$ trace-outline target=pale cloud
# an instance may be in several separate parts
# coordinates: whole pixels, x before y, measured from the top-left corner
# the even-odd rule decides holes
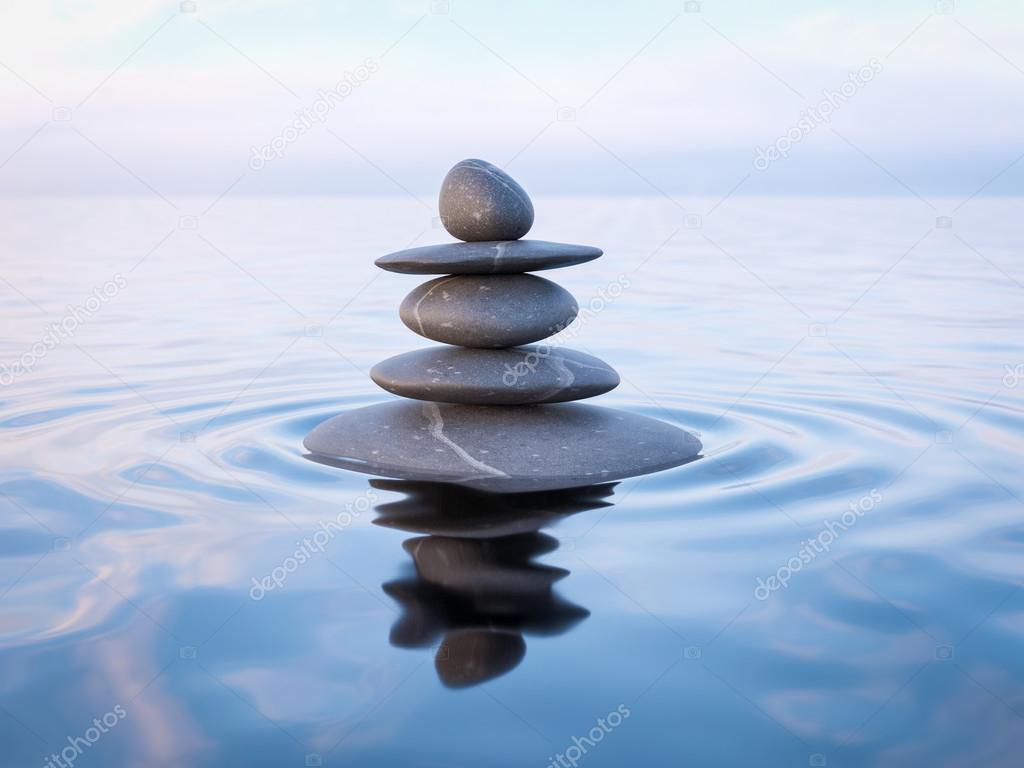
[[[928,4],[915,10],[865,3],[852,10],[768,11],[741,3],[731,10],[705,1],[703,14],[683,14],[641,51],[646,42],[680,8],[678,3],[653,4],[642,13],[624,13],[617,4],[526,4],[510,15],[504,5],[452,1],[453,17],[429,13],[429,2],[335,5],[270,1],[235,3],[199,1],[199,15],[179,14],[122,68],[116,67],[178,7],[177,3],[143,1],[102,3],[28,3],[14,7],[0,34],[0,61],[48,95],[49,102],[0,68],[0,162],[52,117],[54,106],[74,106],[91,90],[104,83],[71,123],[161,189],[216,189],[243,171],[251,148],[268,142],[347,70],[381,54],[406,33],[367,83],[333,110],[326,125],[367,157],[411,183],[435,165],[481,153],[502,163],[522,151],[516,162],[538,169],[550,164],[552,191],[569,164],[587,164],[581,175],[603,172],[610,180],[624,169],[610,153],[653,174],[684,156],[696,156],[691,172],[733,183],[737,162],[715,172],[716,153],[744,158],[798,120],[801,111],[874,57],[884,70],[835,117],[832,126],[884,158],[911,151],[925,165],[950,154],[1016,157],[1024,114],[1019,94],[1024,76],[1011,60],[1024,29],[1021,13],[1002,6],[935,15]],[[46,189],[47,180],[75,178],[84,169],[81,142],[67,127],[53,124],[0,171],[0,192]],[[300,188],[311,167],[329,165],[345,175],[348,192],[381,185],[379,173],[318,125],[294,144],[261,184],[287,179],[289,189]],[[825,129],[798,151],[846,157],[851,150]],[[557,120],[558,107],[576,108],[575,121]],[[201,25],[205,23],[229,40],[229,45]],[[310,189],[323,183],[313,174]]]

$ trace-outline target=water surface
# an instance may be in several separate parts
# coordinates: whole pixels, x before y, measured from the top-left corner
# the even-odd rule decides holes
[[[701,435],[704,457],[674,470],[577,491],[500,498],[436,485],[375,480],[304,459],[300,440],[315,424],[342,410],[386,400],[366,374],[378,359],[426,344],[399,323],[396,306],[420,278],[382,273],[371,261],[387,251],[445,240],[427,209],[412,199],[227,199],[166,203],[142,198],[6,201],[2,212],[0,446],[0,729],[5,765],[39,766],[77,739],[74,765],[467,766],[630,765],[1017,765],[1024,738],[1022,432],[1024,277],[1020,200],[811,199],[767,200],[562,199],[538,200],[534,237],[600,245],[605,258],[546,275],[573,291],[584,310],[571,344],[616,366],[624,383],[596,402],[676,423]]]

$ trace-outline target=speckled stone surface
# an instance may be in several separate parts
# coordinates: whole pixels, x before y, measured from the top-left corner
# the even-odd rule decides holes
[[[592,246],[568,244],[537,240],[499,241],[449,243],[408,249],[382,256],[375,261],[376,266],[389,271],[408,274],[494,274],[532,272],[581,264],[600,257],[604,251]]]
[[[319,424],[303,441],[313,460],[342,468],[382,476],[414,480],[457,483],[487,491],[518,492],[577,487],[659,471],[683,464],[697,457],[702,445],[694,435],[659,420],[618,410],[577,403],[523,406],[479,406],[397,400],[348,411]]]
[[[502,349],[471,349],[459,347],[441,346],[407,352],[378,363],[369,373],[373,381],[386,390],[399,396],[430,401],[485,405],[507,405],[553,403],[584,399],[608,392],[619,384],[619,376],[611,367],[596,357],[570,349],[551,347],[543,344]]]
[[[528,194],[516,181],[498,167],[480,159],[467,159],[456,164],[448,173],[443,181],[439,199],[440,218],[447,231],[455,237],[464,241],[516,240],[527,234],[534,222],[534,210]]]
[[[577,302],[567,291],[551,281],[529,274],[487,276],[475,275],[458,275],[436,278],[417,287],[402,301],[400,316],[405,325],[418,334],[435,341],[467,347],[496,348],[516,346],[540,340],[556,333],[574,320],[578,312]]]

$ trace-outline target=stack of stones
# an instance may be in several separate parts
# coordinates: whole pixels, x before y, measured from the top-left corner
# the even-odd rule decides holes
[[[457,163],[444,178],[439,203],[442,224],[460,242],[409,249],[378,258],[377,266],[397,273],[440,276],[415,288],[401,303],[400,318],[411,330],[442,345],[404,353],[377,364],[370,377],[385,390],[405,398],[345,412],[319,425],[303,441],[312,459],[343,468],[402,479],[456,483],[483,490],[513,492],[577,487],[668,469],[696,458],[702,446],[696,436],[661,421],[621,411],[573,402],[605,393],[619,385],[619,375],[603,361],[581,352],[534,343],[560,331],[575,319],[579,307],[568,291],[532,272],[576,265],[598,258],[603,252],[595,247],[523,239],[535,220],[532,202],[521,186],[498,167],[475,158]]]
[[[386,270],[409,274],[445,274],[414,289],[401,304],[400,316],[405,325],[423,337],[449,345],[408,352],[375,365],[370,377],[385,390],[401,396],[429,401],[481,405],[522,405],[571,401],[600,395],[619,385],[619,375],[603,361],[581,352],[545,346],[522,346],[548,337],[569,325],[579,312],[577,302],[563,287],[530,273],[587,262],[603,255],[599,248],[522,239],[535,220],[532,202],[522,187],[502,170],[482,160],[464,160],[446,175],[440,195],[441,220],[448,232],[466,242],[409,249],[382,257],[374,263]]]

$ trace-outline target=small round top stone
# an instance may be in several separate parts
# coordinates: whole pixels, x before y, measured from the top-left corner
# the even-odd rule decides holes
[[[493,164],[477,159],[466,159],[456,164],[445,176],[439,198],[440,218],[445,229],[456,238],[467,242],[517,240],[528,233],[534,221],[533,205],[525,190],[505,172]]]

